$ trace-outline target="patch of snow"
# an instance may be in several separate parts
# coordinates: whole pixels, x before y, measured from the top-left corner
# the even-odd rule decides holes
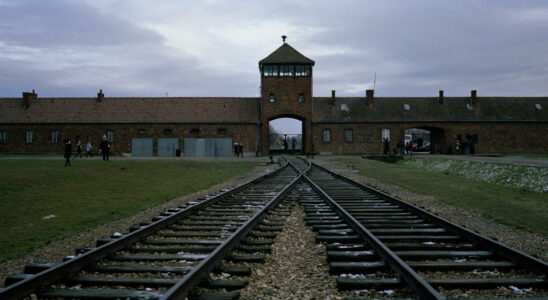
[[[53,215],[50,215],[42,217],[42,220],[46,220],[49,219],[57,217],[56,216],[52,214]]]
[[[532,288],[526,288],[520,289],[514,286],[510,285],[509,288],[511,289],[516,293],[520,293],[520,294],[525,292],[529,292],[532,291]]]

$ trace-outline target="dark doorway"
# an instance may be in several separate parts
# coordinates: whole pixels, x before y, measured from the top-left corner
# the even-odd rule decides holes
[[[410,144],[411,148],[414,153],[442,153],[443,145],[443,129],[432,127],[419,127],[417,128],[412,128],[405,130],[405,145]]]

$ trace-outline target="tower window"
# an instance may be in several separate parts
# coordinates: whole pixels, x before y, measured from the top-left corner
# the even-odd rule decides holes
[[[279,75],[278,74],[278,66],[276,65],[264,65],[263,68],[263,73],[265,77],[270,77]]]
[[[298,95],[298,102],[303,103],[305,100],[305,95],[301,93],[301,94]]]
[[[269,102],[271,102],[271,103],[275,102],[275,94],[270,94],[269,97]]]
[[[296,65],[295,68],[295,76],[304,77],[310,76],[310,65]]]
[[[280,71],[279,75],[282,76],[293,76],[294,72],[294,65],[280,65]]]

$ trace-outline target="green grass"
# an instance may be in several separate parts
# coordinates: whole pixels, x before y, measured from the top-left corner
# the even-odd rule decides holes
[[[431,195],[443,202],[469,210],[477,212],[500,223],[506,224],[513,227],[537,233],[544,236],[548,236],[548,203],[546,193],[534,192],[516,187],[501,186],[496,184],[469,179],[460,176],[435,173],[398,163],[394,164],[384,163],[378,161],[356,158],[342,160],[346,163],[352,165],[362,175],[379,179],[385,182],[392,183],[412,191],[423,194]]]
[[[233,177],[244,174],[251,170],[256,164],[240,162],[202,162],[147,160],[115,160],[105,163],[99,160],[75,160],[70,168],[63,167],[64,160],[27,159],[0,159],[0,225],[3,231],[0,237],[0,262],[15,257],[52,241],[63,238],[84,230],[128,216],[176,197],[191,193],[225,181]],[[43,220],[42,217],[55,214],[53,218]]]

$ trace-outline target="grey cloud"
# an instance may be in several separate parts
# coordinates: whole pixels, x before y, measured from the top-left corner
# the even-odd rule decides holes
[[[162,37],[154,32],[135,27],[134,25],[115,17],[103,14],[83,1],[43,1],[20,0],[7,2],[0,11],[0,31],[2,35],[0,40],[8,44],[28,47],[49,48],[74,46],[79,47],[87,47],[110,46],[134,44],[150,44],[162,42]]]

